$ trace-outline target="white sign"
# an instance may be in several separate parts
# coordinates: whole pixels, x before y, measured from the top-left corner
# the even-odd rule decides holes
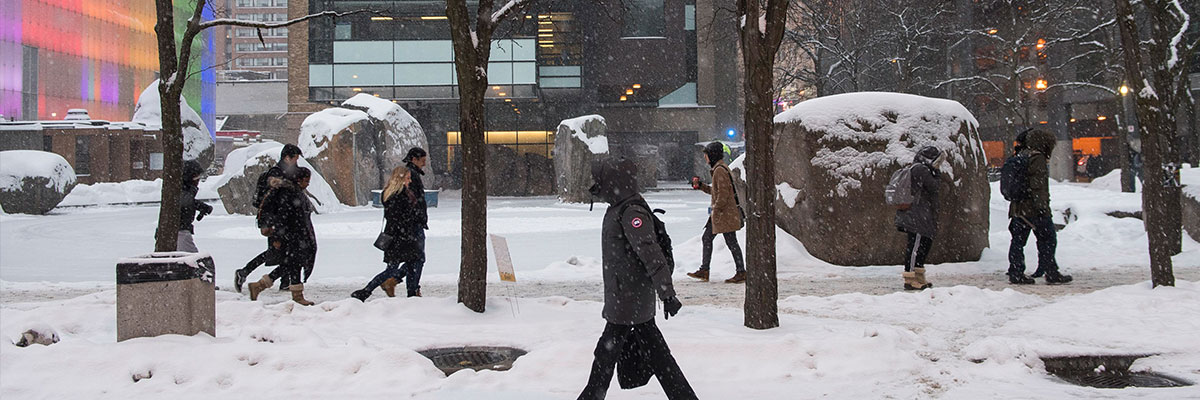
[[[515,274],[506,239],[504,237],[492,234],[490,236],[492,240],[493,248],[496,258],[497,266],[501,281],[512,282],[516,282]]]
[[[163,153],[150,153],[149,158],[150,170],[162,170],[164,167],[164,157]]]

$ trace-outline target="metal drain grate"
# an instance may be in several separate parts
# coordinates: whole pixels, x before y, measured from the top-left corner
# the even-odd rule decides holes
[[[485,369],[501,371],[511,369],[513,362],[519,357],[528,353],[524,350],[508,347],[491,347],[467,346],[463,347],[437,348],[418,351],[424,356],[432,361],[436,367],[443,371],[447,376],[462,369],[484,370]]]
[[[1099,388],[1108,388],[1117,389],[1130,387],[1161,388],[1188,386],[1193,385],[1186,381],[1161,374],[1150,372],[1130,372],[1129,369],[1135,360],[1150,355],[1121,355],[1050,357],[1042,358],[1047,372],[1075,385]]]

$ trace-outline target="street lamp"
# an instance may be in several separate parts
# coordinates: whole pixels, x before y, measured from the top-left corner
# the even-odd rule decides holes
[[[1128,94],[1130,89],[1129,88],[1127,85],[1123,84],[1120,86],[1119,91],[1122,96],[1124,96]]]

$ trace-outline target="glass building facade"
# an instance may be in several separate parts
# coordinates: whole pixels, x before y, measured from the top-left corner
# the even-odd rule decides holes
[[[153,1],[94,0],[58,1],[38,0],[0,0],[0,115],[9,120],[55,120],[64,118],[68,109],[87,109],[91,118],[124,122],[131,118],[139,95],[157,76],[158,63],[155,31],[155,9]],[[213,126],[215,78],[212,71],[203,71],[189,83],[184,96],[209,127]],[[196,40],[194,52],[202,55],[192,62],[192,71],[200,71],[200,65],[212,65],[211,32]],[[176,19],[187,18],[191,13],[189,2],[179,1],[176,7]]]

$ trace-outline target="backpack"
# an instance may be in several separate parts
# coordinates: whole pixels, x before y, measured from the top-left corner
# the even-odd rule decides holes
[[[912,171],[913,165],[908,165],[894,172],[891,177],[888,184],[885,188],[885,199],[887,204],[892,206],[899,210],[905,210],[909,209],[915,200],[912,189]]]
[[[1028,179],[1028,170],[1030,162],[1029,156],[1024,153],[1019,153],[1007,159],[1001,169],[1000,189],[1003,196],[1006,200],[1011,202],[1029,198],[1031,194]]]
[[[673,254],[672,242],[665,227],[665,223],[654,214],[664,214],[667,212],[662,209],[651,209],[646,202],[642,201],[640,202],[631,202],[622,207],[620,211],[620,215],[624,215],[624,213],[628,207],[635,204],[651,211],[650,216],[653,223],[654,231],[656,236],[656,240],[663,252],[669,268],[674,269],[675,265]]]

